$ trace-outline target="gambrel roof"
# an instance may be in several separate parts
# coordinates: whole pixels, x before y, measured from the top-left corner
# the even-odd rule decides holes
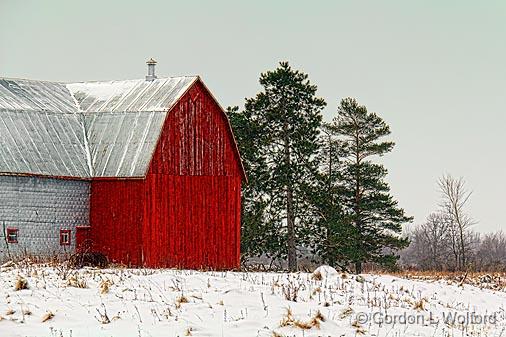
[[[138,80],[75,83],[69,84],[52,82],[16,79],[0,79],[0,174],[19,174],[82,178],[103,177],[144,177],[157,143],[167,113],[171,108],[199,78],[195,76],[157,79],[152,81]]]

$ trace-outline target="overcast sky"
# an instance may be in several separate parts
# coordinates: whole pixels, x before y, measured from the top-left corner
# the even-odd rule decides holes
[[[506,3],[502,1],[409,1],[168,1],[23,1],[0,0],[0,77],[66,81],[103,80],[142,78],[146,72],[145,62],[150,56],[158,60],[157,73],[159,77],[200,74],[222,105],[243,105],[244,99],[259,92],[258,76],[262,72],[276,67],[279,61],[287,60],[295,67],[307,72],[327,102],[324,119],[331,120],[341,97],[352,96],[390,123],[396,147],[384,160],[389,172],[389,182],[402,207],[419,223],[438,205],[437,178],[445,173],[464,177],[473,193],[469,210],[479,222],[474,229],[483,232],[506,228],[505,212],[506,120]]]

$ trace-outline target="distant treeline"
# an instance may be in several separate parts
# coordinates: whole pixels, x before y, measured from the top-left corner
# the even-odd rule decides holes
[[[458,271],[466,270],[475,271],[506,271],[506,235],[501,231],[495,233],[481,234],[473,231],[473,226],[477,223],[470,215],[467,210],[467,205],[471,195],[462,178],[457,179],[445,174],[439,181],[439,187],[441,195],[441,200],[439,209],[428,216],[424,223],[407,232],[411,245],[401,252],[400,265],[407,268],[423,270]]]
[[[436,243],[434,239],[427,232],[426,223],[409,233],[412,242],[408,248],[401,252],[401,256],[400,265],[405,268],[421,270],[456,271],[462,269],[455,260],[453,250],[451,245],[447,244],[452,240],[445,236],[441,243]],[[468,264],[465,269],[480,272],[499,271],[506,272],[506,234],[501,231],[493,233],[482,234],[470,231],[467,236],[469,244],[468,247]]]

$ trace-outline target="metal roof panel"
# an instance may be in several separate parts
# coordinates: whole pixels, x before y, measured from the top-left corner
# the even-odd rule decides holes
[[[143,177],[146,173],[168,111],[198,78],[193,76],[156,79],[152,81],[138,80],[100,82],[88,82],[67,84],[52,82],[17,79],[0,79],[0,174],[28,174],[83,178],[100,177]]]

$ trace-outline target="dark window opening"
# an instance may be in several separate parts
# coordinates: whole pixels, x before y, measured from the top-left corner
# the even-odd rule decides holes
[[[71,234],[70,236],[71,231],[66,229],[61,229],[60,232],[60,245],[70,245],[71,241]]]
[[[18,243],[18,229],[14,228],[7,228],[6,232],[7,238],[7,243]]]

